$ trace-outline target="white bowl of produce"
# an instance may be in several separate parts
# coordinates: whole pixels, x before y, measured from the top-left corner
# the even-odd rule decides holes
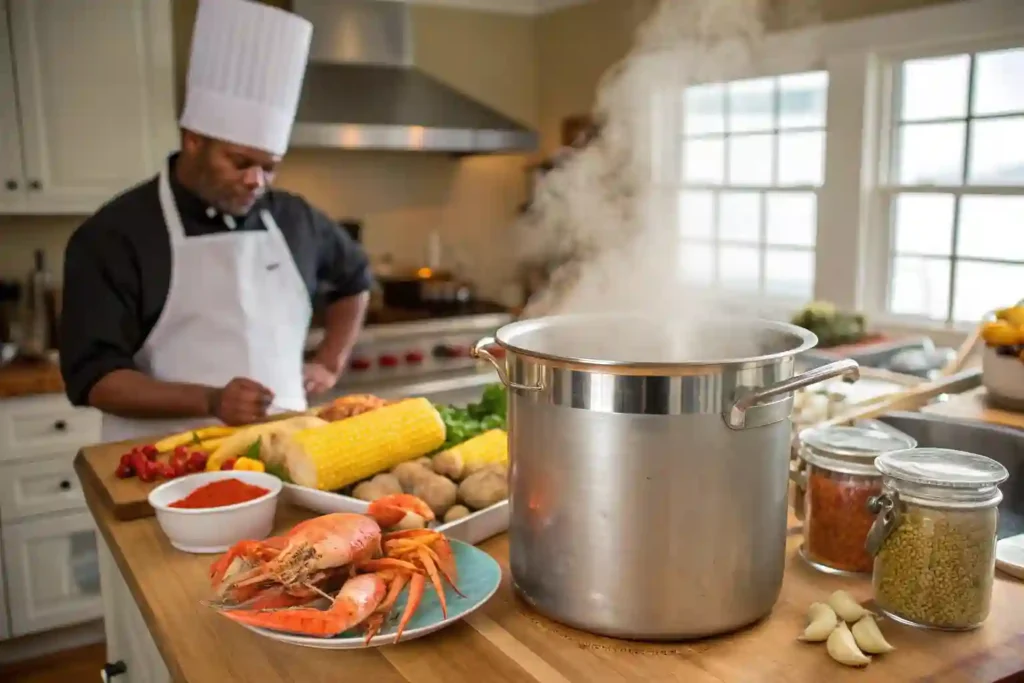
[[[172,546],[184,552],[200,554],[211,554],[224,552],[237,542],[244,540],[263,540],[269,536],[273,528],[278,499],[282,489],[282,481],[276,477],[262,472],[226,470],[190,475],[169,481],[153,489],[148,496],[148,502],[155,511],[157,520]],[[172,506],[205,485],[234,478],[248,485],[266,488],[266,493],[244,502],[214,507],[178,507]]]

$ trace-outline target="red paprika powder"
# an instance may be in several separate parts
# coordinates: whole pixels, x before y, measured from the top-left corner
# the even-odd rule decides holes
[[[170,504],[171,508],[197,509],[222,507],[238,504],[259,498],[269,493],[269,489],[246,483],[236,478],[230,478],[211,482],[199,487],[183,498]]]
[[[818,569],[835,572],[870,573],[873,567],[873,558],[866,548],[866,539],[876,516],[867,509],[869,499],[882,491],[882,479],[873,462],[881,453],[915,447],[917,442],[909,436],[856,427],[836,426],[807,429],[800,433],[802,468],[805,476],[803,557]]]

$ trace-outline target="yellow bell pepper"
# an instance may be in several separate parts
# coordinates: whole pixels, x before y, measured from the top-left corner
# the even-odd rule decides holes
[[[261,472],[265,472],[265,464],[261,461],[245,457],[241,457],[236,460],[232,469],[235,470]]]

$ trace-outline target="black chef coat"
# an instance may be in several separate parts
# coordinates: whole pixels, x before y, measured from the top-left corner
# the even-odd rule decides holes
[[[135,368],[133,359],[159,318],[170,290],[171,247],[158,196],[158,185],[156,177],[112,199],[75,230],[66,247],[60,337],[60,365],[69,401],[83,406],[93,385],[112,370]],[[171,155],[170,183],[187,237],[232,231],[265,230],[259,211],[269,210],[282,232],[312,300],[320,286],[325,285],[327,302],[367,291],[371,285],[370,267],[364,251],[343,229],[296,194],[271,189],[261,197],[245,217],[234,218],[235,228],[228,227],[225,217],[175,180],[173,166],[178,155]]]

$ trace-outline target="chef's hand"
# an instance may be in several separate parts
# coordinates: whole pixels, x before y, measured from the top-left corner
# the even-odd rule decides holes
[[[304,365],[303,373],[304,381],[304,387],[307,394],[314,395],[323,393],[331,389],[337,384],[340,374],[331,370],[323,364],[315,361]]]
[[[213,415],[227,425],[244,425],[253,423],[266,417],[267,411],[274,397],[273,392],[257,382],[246,378],[234,378],[222,389],[217,390],[214,394],[211,402]]]

